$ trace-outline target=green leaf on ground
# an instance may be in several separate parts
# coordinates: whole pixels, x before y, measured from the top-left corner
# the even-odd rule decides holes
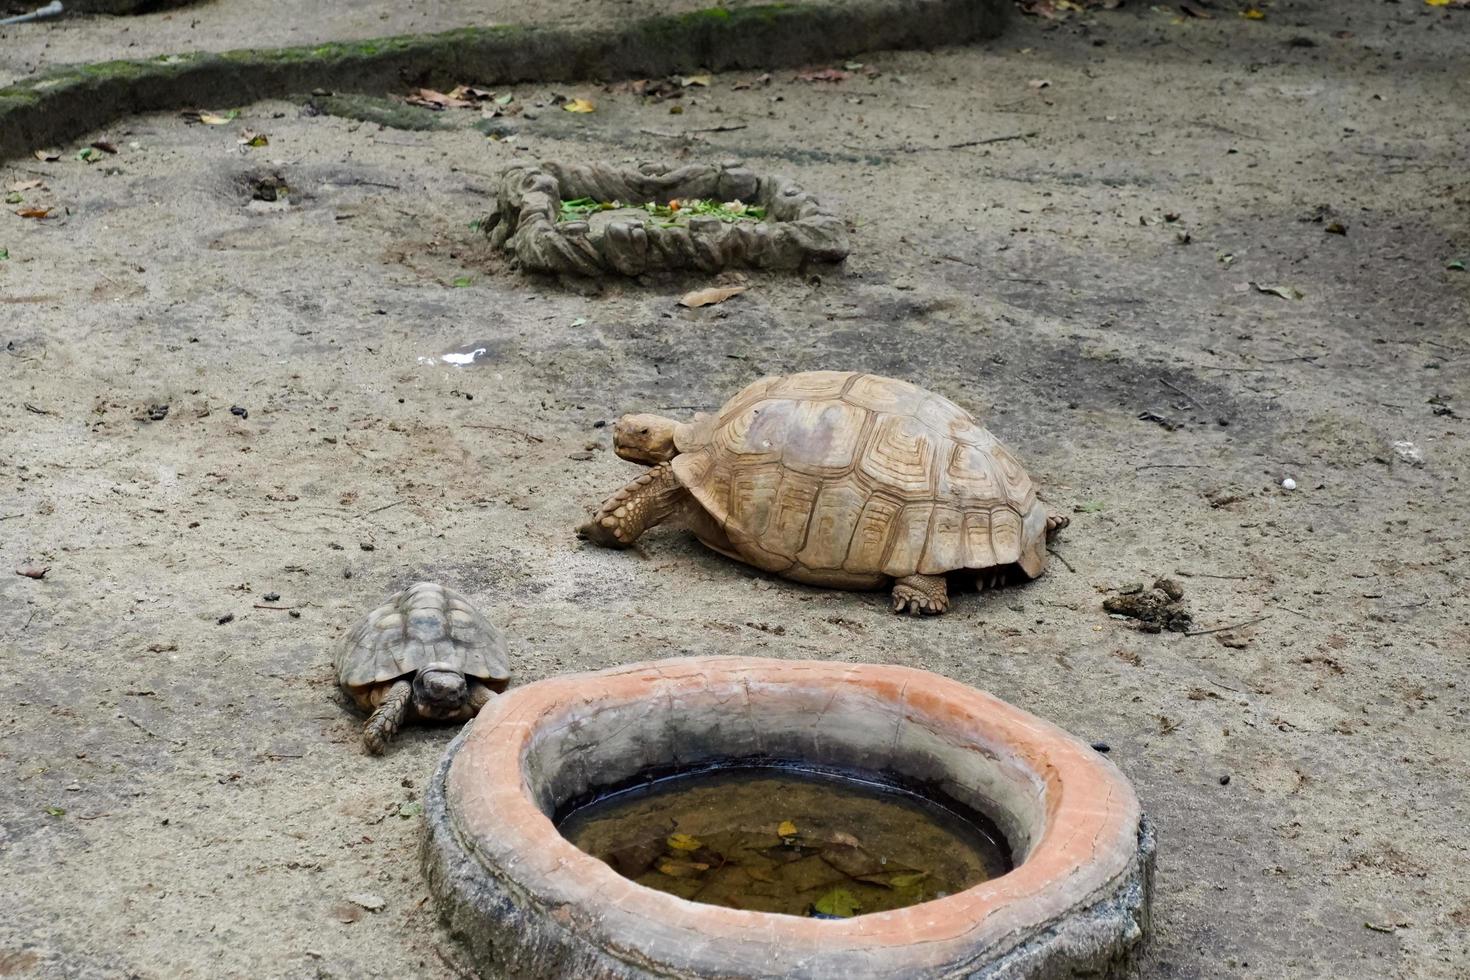
[[[468,276],[457,276],[452,281],[452,286],[458,288],[469,287],[472,283],[472,277]]]
[[[409,819],[419,815],[422,811],[422,806],[420,802],[416,801],[410,801],[400,805],[398,809],[398,815],[402,818]]]

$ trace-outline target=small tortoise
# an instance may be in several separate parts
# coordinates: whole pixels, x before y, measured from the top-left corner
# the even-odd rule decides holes
[[[899,612],[938,614],[948,609],[946,573],[977,569],[980,589],[1004,579],[1014,567],[1031,579],[1045,570],[1047,537],[1068,524],[1068,517],[1047,513],[1022,465],[973,417],[947,399],[906,382],[868,374],[823,371],[764,378],[743,389],[713,417],[699,414],[685,424],[648,414],[626,415],[614,427],[614,447],[619,457],[653,467],[608,499],[578,534],[606,547],[629,547],[648,527],[679,517],[711,549],[808,585],[872,590],[892,583],[893,609]]]
[[[362,734],[367,751],[379,755],[406,720],[460,721],[473,717],[495,692],[503,690],[510,673],[502,634],[453,589],[422,581],[390,597],[386,603],[371,611],[348,633],[335,662],[340,685],[363,711],[371,712]]]

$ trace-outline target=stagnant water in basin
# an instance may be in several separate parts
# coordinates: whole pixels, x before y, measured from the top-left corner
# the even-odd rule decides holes
[[[754,911],[841,918],[900,908],[951,895],[1009,871],[1010,852],[995,824],[980,814],[960,814],[916,794],[865,778],[781,767],[747,766],[672,776],[613,793],[576,808],[558,821],[563,837],[639,884],[698,902]]]

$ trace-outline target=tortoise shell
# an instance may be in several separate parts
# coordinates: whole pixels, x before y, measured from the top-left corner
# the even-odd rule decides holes
[[[497,682],[509,679],[509,666],[502,633],[455,591],[436,583],[419,582],[390,597],[387,602],[370,612],[348,633],[336,656],[335,665],[340,685],[365,709],[372,708],[372,693],[376,686],[410,676],[432,663],[451,663],[468,677]]]
[[[869,374],[821,371],[766,378],[745,387],[714,416],[701,418],[677,431],[673,468],[678,479],[720,525],[729,542],[706,541],[765,570],[815,584],[870,588],[892,578],[1016,564],[1033,578],[1044,570],[1047,516],[1028,474],[1012,454],[967,412],[945,398],[903,381]]]

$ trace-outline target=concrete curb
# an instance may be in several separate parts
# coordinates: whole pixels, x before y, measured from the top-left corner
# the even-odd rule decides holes
[[[303,47],[173,55],[142,61],[116,61],[58,68],[38,78],[0,90],[0,160],[77,137],[130,114],[205,106],[219,108],[319,89],[381,93],[411,85],[498,84],[535,81],[653,77],[701,69],[719,71],[804,65],[875,50],[930,47],[974,41],[999,34],[1009,12],[1009,0],[869,0],[838,6],[775,4],[646,18],[615,29],[589,31],[562,27],[498,26]]]

